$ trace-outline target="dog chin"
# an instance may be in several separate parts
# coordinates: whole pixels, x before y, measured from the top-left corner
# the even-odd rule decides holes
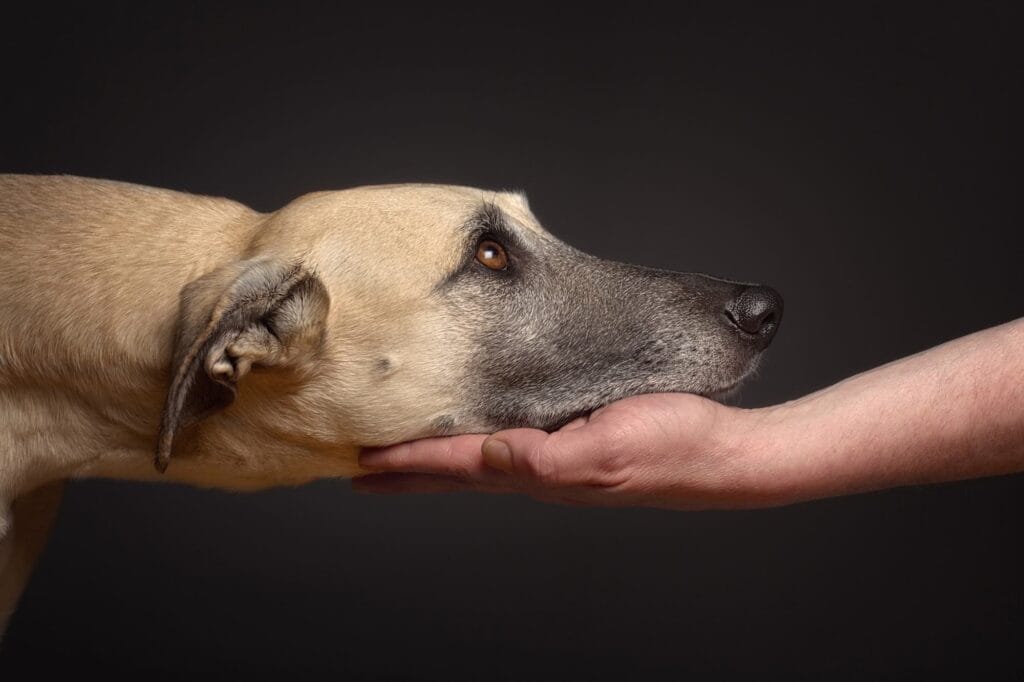
[[[549,418],[545,420],[542,426],[537,427],[544,431],[553,432],[558,430],[575,420],[581,417],[588,416],[604,405],[596,405],[596,406],[584,409],[577,410]]]
[[[738,395],[742,381],[738,381],[735,383],[712,392],[703,393],[697,394],[711,400],[722,403],[726,403]]]
[[[733,399],[739,394],[741,386],[751,377],[757,372],[760,364],[760,357],[754,359],[742,374],[736,380],[721,387],[706,392],[698,393],[702,396],[720,403],[726,403]]]
[[[588,416],[597,410],[612,402],[643,393],[643,392],[614,395],[611,399],[570,410],[541,413],[521,413],[500,423],[491,422],[484,429],[473,429],[467,432],[487,432],[515,428],[533,428],[551,432],[556,431],[578,418]],[[737,377],[710,389],[702,389],[668,385],[662,388],[653,388],[647,392],[670,392],[689,393],[722,403],[726,403],[737,396],[743,383],[757,372],[759,361],[756,357]],[[449,433],[466,433],[468,424],[461,424]]]

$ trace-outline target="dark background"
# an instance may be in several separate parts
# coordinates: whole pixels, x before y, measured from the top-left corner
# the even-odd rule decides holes
[[[952,4],[700,5],[658,15],[638,3],[570,10],[505,5],[456,11],[429,5],[372,9],[290,4],[274,10],[176,5],[174,10],[45,8],[4,16],[0,170],[104,177],[231,197],[268,211],[310,190],[403,180],[524,189],[545,226],[569,242],[603,257],[771,283],[786,296],[786,318],[760,379],[747,388],[740,403],[751,407],[795,398],[854,373],[1023,314],[1021,168],[1024,72],[1020,17],[1006,4]],[[1024,668],[1024,478],[1018,476],[884,492],[763,511],[688,513],[560,508],[521,499],[472,495],[389,497],[354,496],[344,481],[242,495],[172,486],[89,481],[71,484],[56,530],[0,652],[0,678],[23,679],[63,671],[194,679],[223,677],[464,679],[679,678],[1019,678]]]

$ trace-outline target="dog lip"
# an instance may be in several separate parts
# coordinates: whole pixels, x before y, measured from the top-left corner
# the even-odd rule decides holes
[[[732,392],[738,388],[741,382],[738,381],[717,390],[698,394],[706,398],[717,401],[721,401],[730,396]]]
[[[736,380],[716,389],[697,393],[696,394],[717,402],[721,402],[735,394],[740,385],[744,382],[751,372],[747,372]]]
[[[595,411],[607,405],[613,401],[604,401],[566,413],[551,416],[544,422],[543,426],[537,427],[545,431],[551,432],[556,431],[578,418],[590,415]],[[715,401],[720,402],[732,396],[748,376],[749,371],[737,379],[721,387],[704,391],[688,391],[682,390],[674,392],[689,393]]]
[[[563,415],[558,415],[551,418],[540,428],[545,431],[552,432],[556,431],[560,429],[578,418],[592,414],[593,412],[607,404],[607,402],[590,407],[576,410]]]

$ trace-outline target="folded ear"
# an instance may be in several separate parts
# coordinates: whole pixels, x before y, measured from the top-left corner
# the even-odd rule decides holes
[[[247,260],[214,271],[188,284],[181,290],[178,326],[173,357],[172,376],[159,431],[155,460],[157,471],[165,472],[171,455],[175,436],[183,427],[193,424],[226,407],[234,400],[238,382],[254,366],[287,366],[313,357],[323,343],[329,302],[327,290],[318,276],[304,268],[301,263],[284,263],[273,260]]]

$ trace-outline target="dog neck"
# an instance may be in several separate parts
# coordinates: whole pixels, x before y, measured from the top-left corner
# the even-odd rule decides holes
[[[359,448],[353,444],[297,439],[288,434],[289,411],[257,410],[243,394],[235,406],[182,433],[167,471],[160,475],[152,463],[168,370],[155,363],[149,367],[133,367],[130,381],[93,384],[88,388],[60,384],[58,377],[48,381],[0,381],[0,443],[0,499],[13,500],[22,494],[54,480],[84,477],[102,477],[148,481],[171,481],[206,487],[247,490],[279,485],[298,485],[320,477],[350,476],[359,472],[355,461]]]
[[[351,445],[289,439],[286,421],[295,414],[258,409],[242,390],[235,405],[184,434],[165,475],[152,466],[158,428],[171,376],[171,360],[182,287],[204,274],[242,258],[266,216],[234,202],[118,183],[71,178],[0,176],[9,219],[0,232],[0,506],[52,480],[88,476],[177,481],[196,485],[243,489],[304,482],[320,476],[352,475],[357,448]]]
[[[0,497],[9,501],[48,482],[68,478],[99,477],[146,481],[168,481],[234,490],[252,490],[278,485],[299,485],[321,477],[352,477],[360,472],[356,462],[359,449],[355,444],[295,437],[289,427],[301,405],[282,398],[272,407],[258,408],[259,396],[242,394],[230,409],[182,432],[169,467],[163,475],[154,468],[153,456],[166,382],[167,369],[153,366],[146,372],[135,372],[132,382],[106,386],[94,385],[89,393],[59,389],[51,383],[0,385],[0,439],[6,446],[0,450]]]

